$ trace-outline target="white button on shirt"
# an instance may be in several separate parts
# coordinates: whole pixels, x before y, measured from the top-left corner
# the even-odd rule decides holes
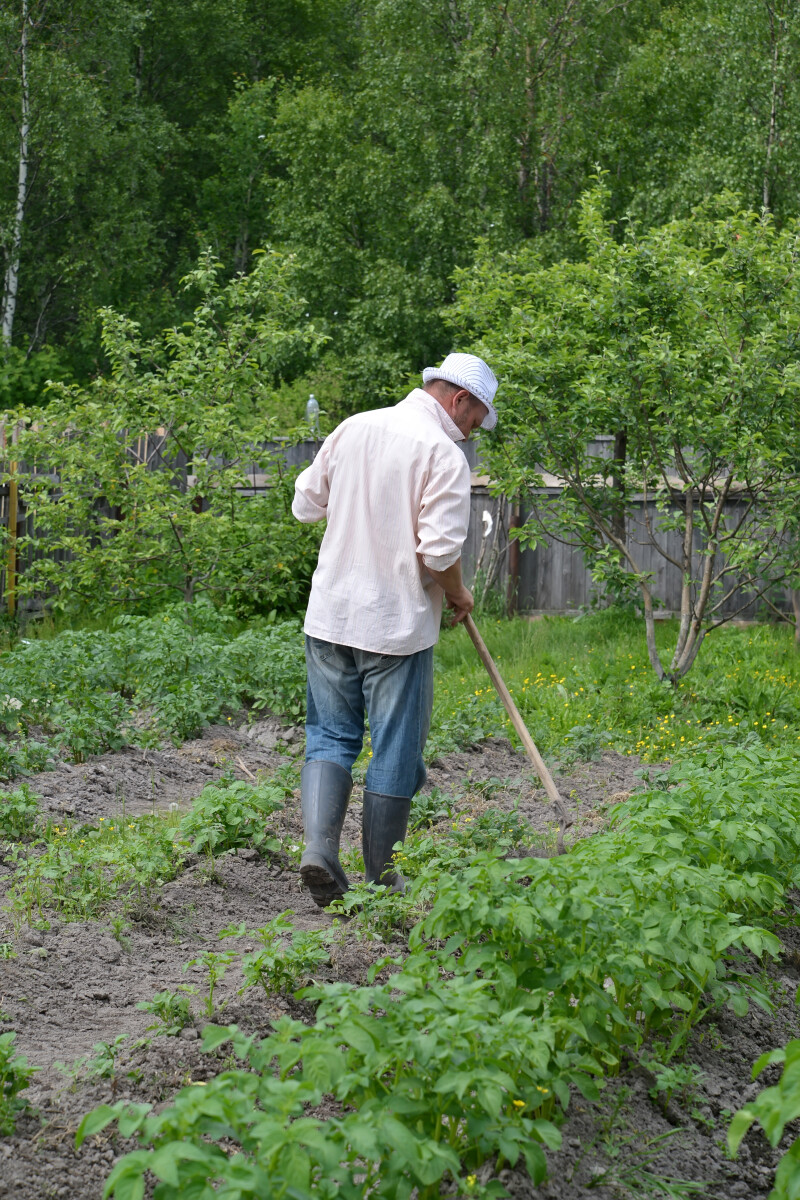
[[[313,637],[369,651],[405,655],[427,648],[438,640],[443,593],[425,568],[443,571],[459,559],[470,520],[470,468],[456,442],[463,440],[462,433],[434,397],[417,388],[396,406],[359,414],[344,420],[324,442],[314,462],[297,477],[293,513],[303,523],[328,518],[303,628]]]

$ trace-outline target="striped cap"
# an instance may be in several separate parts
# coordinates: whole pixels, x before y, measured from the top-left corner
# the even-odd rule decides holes
[[[491,430],[496,426],[498,417],[493,402],[498,386],[498,381],[488,365],[479,357],[464,353],[449,353],[439,367],[428,367],[423,370],[422,377],[425,384],[435,379],[441,379],[466,389],[487,408],[487,415],[481,425],[482,429]]]

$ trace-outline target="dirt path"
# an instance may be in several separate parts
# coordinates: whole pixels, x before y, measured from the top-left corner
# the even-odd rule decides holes
[[[0,1141],[0,1195],[30,1200],[54,1197],[99,1197],[114,1153],[107,1141],[95,1138],[76,1155],[71,1146],[78,1121],[94,1104],[122,1097],[162,1101],[190,1079],[202,1080],[215,1072],[215,1058],[200,1054],[197,1027],[186,1028],[179,1038],[157,1037],[138,1049],[120,1051],[123,1066],[113,1079],[87,1080],[85,1070],[72,1079],[54,1066],[91,1056],[93,1046],[127,1034],[130,1046],[154,1019],[135,1006],[160,991],[191,983],[203,988],[202,971],[187,964],[203,949],[219,949],[218,933],[224,926],[243,923],[253,930],[289,908],[297,927],[316,930],[331,923],[300,887],[294,863],[271,864],[250,850],[219,858],[214,872],[196,858],[180,876],[160,889],[158,906],[133,924],[122,946],[104,922],[53,923],[47,932],[26,929],[15,939],[6,914],[0,940],[12,940],[17,957],[0,962],[0,1031],[16,1029],[18,1050],[40,1069],[29,1092],[44,1120],[22,1119],[15,1136]],[[750,1064],[760,1052],[797,1035],[796,1010],[791,1003],[800,960],[790,958],[772,970],[771,985],[779,1002],[775,1018],[758,1013],[738,1021],[726,1015],[697,1030],[692,1054],[707,1075],[685,1112],[673,1105],[665,1116],[647,1094],[652,1082],[640,1069],[611,1084],[602,1110],[618,1113],[612,1122],[579,1099],[565,1127],[564,1149],[554,1159],[550,1184],[536,1191],[527,1178],[511,1171],[503,1177],[512,1194],[563,1200],[592,1195],[600,1200],[631,1194],[618,1186],[598,1186],[598,1175],[612,1166],[618,1179],[635,1177],[648,1140],[678,1128],[665,1159],[669,1174],[715,1183],[704,1195],[724,1200],[729,1196],[765,1197],[774,1156],[759,1133],[748,1135],[752,1150],[742,1163],[727,1165],[718,1146],[724,1136],[723,1109],[735,1110],[747,1094]],[[87,822],[119,815],[123,802],[129,815],[186,804],[230,765],[241,779],[260,770],[273,774],[301,744],[293,736],[279,751],[277,728],[265,721],[254,740],[241,729],[216,726],[180,748],[157,752],[125,751],[34,777],[30,782],[48,810]],[[427,788],[440,788],[457,806],[518,808],[544,842],[553,840],[554,821],[526,761],[503,740],[491,740],[478,748],[449,756],[432,766]],[[636,760],[608,752],[599,762],[578,765],[556,778],[585,835],[600,830],[607,804],[642,785]],[[286,1012],[305,1015],[297,1001],[250,991],[240,998],[241,974],[233,966],[217,992],[227,1020],[266,1034],[270,1021]],[[316,978],[362,982],[371,963],[399,947],[342,936]],[[360,841],[360,789],[356,787],[343,836],[346,847]],[[292,797],[282,817],[289,835],[300,837],[299,797]]]

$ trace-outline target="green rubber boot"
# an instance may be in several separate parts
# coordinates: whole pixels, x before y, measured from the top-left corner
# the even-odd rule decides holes
[[[350,886],[339,860],[340,839],[353,784],[349,772],[338,764],[323,760],[307,762],[301,772],[301,803],[304,829],[305,847],[300,866],[300,875],[316,904],[323,908],[342,896]]]
[[[365,864],[365,875],[367,883],[381,883],[397,892],[405,892],[405,880],[395,867],[392,860],[393,846],[398,842],[403,842],[406,835],[411,804],[410,798],[392,796],[365,791],[363,797],[362,834],[363,855]]]

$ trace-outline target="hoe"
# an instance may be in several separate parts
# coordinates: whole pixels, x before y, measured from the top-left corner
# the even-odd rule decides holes
[[[563,832],[574,823],[550,773],[528,731],[522,718],[471,616],[467,615],[464,621],[467,631],[488,674],[537,773],[548,797],[554,806],[559,818],[560,828],[558,843],[558,853],[564,853]]]

